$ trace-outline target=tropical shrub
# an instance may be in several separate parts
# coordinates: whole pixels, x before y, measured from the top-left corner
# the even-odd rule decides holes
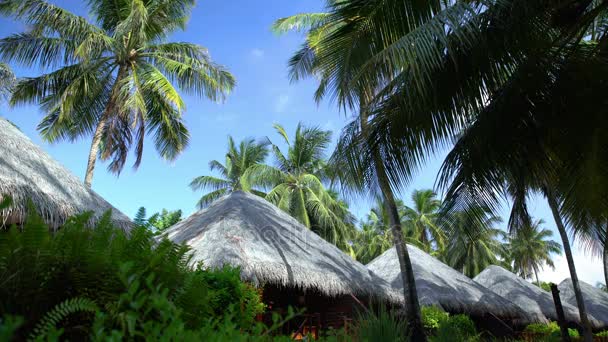
[[[441,309],[435,306],[427,306],[421,308],[421,311],[423,326],[427,331],[432,332],[439,328],[440,324],[445,321],[449,319],[449,314]]]
[[[368,310],[360,314],[357,321],[357,324],[354,330],[354,336],[356,336],[358,341],[388,341],[392,342],[403,341],[408,341],[407,330],[407,322],[404,317],[399,316],[394,310],[387,310],[385,306],[381,306],[375,310]]]
[[[556,341],[556,342],[561,340],[561,332],[558,323],[553,321],[547,324],[537,323],[529,324],[523,331],[527,333],[534,334],[536,339],[544,341]],[[579,338],[580,336],[579,332],[576,329],[568,328],[568,333],[571,338]]]
[[[258,291],[250,285],[241,282],[238,269],[227,267],[212,272],[201,265],[191,266],[187,247],[175,244],[166,239],[156,240],[151,232],[144,227],[136,227],[127,234],[113,226],[108,212],[94,225],[90,224],[91,214],[82,214],[69,219],[59,231],[53,234],[33,210],[21,228],[13,227],[0,233],[0,316],[2,320],[0,335],[18,338],[58,337],[77,341],[88,337],[114,340],[118,335],[134,339],[144,336],[180,336],[189,332],[198,334],[203,327],[220,324],[233,325],[235,330],[243,332],[253,329],[254,316],[264,310]]]
[[[446,320],[442,321],[439,326],[434,335],[429,338],[429,341],[434,342],[452,341],[457,342],[466,342],[478,341],[479,339],[474,323],[468,316],[460,314],[458,315],[451,316]]]

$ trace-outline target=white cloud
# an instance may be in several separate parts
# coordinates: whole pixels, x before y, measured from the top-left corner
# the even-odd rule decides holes
[[[289,96],[284,94],[283,94],[279,96],[275,102],[275,112],[280,113],[284,111],[289,101]]]
[[[604,282],[603,267],[601,259],[587,255],[575,245],[572,248],[575,266],[579,280],[583,281],[591,285],[595,286],[597,282]],[[565,255],[554,256],[553,260],[555,265],[555,271],[546,266],[539,274],[540,281],[548,281],[558,284],[565,279],[570,277],[569,269]]]
[[[263,50],[258,48],[255,48],[251,50],[251,55],[255,58],[262,58],[264,56],[264,52]]]

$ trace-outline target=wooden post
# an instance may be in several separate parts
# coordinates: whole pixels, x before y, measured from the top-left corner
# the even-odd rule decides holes
[[[559,292],[557,285],[553,283],[550,284],[552,294],[558,319],[558,325],[560,326],[560,330],[562,335],[562,341],[569,342],[570,339],[564,313],[562,304],[560,299]]]

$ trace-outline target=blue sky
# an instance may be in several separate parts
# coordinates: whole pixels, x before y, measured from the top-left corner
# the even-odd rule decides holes
[[[276,122],[284,125],[288,132],[293,132],[299,121],[334,131],[334,138],[349,118],[333,104],[324,102],[317,105],[312,98],[316,83],[312,80],[291,84],[287,76],[287,60],[302,42],[302,36],[296,33],[278,37],[270,31],[271,24],[278,18],[301,12],[322,11],[322,0],[269,0],[259,1],[243,0],[229,1],[207,0],[198,2],[185,32],[176,32],[169,40],[193,42],[207,47],[215,62],[225,65],[237,78],[237,86],[224,103],[219,104],[194,97],[185,96],[187,107],[185,118],[191,134],[190,147],[175,161],[170,163],[162,160],[157,156],[152,144],[146,144],[142,165],[135,171],[128,165],[119,177],[107,172],[103,163],[98,162],[92,188],[126,214],[132,217],[139,206],[145,206],[150,214],[161,209],[182,209],[186,215],[192,213],[201,194],[192,192],[187,185],[193,177],[210,173],[206,164],[213,159],[223,160],[228,134],[238,140],[249,137],[277,139],[271,124]],[[26,134],[79,177],[84,175],[90,139],[83,139],[75,143],[63,142],[52,145],[43,142],[35,128],[42,116],[37,106],[9,108],[2,104],[0,114],[17,124]],[[590,259],[575,247],[575,258],[580,278],[593,284],[603,280],[600,259]],[[403,193],[407,204],[412,189],[432,188],[442,159],[441,154],[427,164]],[[546,226],[555,231],[554,240],[559,241],[550,212],[543,200],[535,197],[531,204],[533,214],[547,222]],[[541,278],[558,282],[568,276],[565,259],[556,256],[556,271],[543,271]],[[88,16],[83,1],[64,0],[52,2],[83,16]],[[21,32],[25,26],[0,17],[0,36]],[[362,219],[369,208],[369,202],[361,200],[350,204],[355,214]],[[18,77],[36,76],[41,70],[12,65]],[[506,217],[507,207],[502,215]]]

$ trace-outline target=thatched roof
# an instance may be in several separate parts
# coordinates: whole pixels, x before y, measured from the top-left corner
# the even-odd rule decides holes
[[[50,227],[56,228],[62,225],[68,217],[86,211],[94,211],[96,218],[111,208],[113,221],[119,226],[126,229],[131,225],[129,218],[113,207],[94,191],[86,188],[82,182],[67,169],[36,145],[15,126],[7,120],[0,117],[0,197],[8,195],[13,199],[13,206],[0,212],[0,217],[8,223],[18,223],[23,222],[28,200],[32,201],[35,207]]]
[[[594,327],[596,329],[603,329],[608,327],[608,293],[605,292],[591,285],[579,280],[579,284],[582,292],[586,310],[597,322]],[[573,288],[571,279],[569,278],[560,283],[558,287],[560,294],[561,301],[577,307],[577,304]],[[594,323],[592,319],[591,323]]]
[[[473,279],[475,281],[513,302],[518,305],[539,321],[543,321],[545,317],[551,320],[557,321],[557,315],[553,299],[552,294],[508,271],[501,267],[492,265],[487,268]],[[580,324],[580,316],[577,308],[563,301],[562,302],[566,321]],[[596,327],[600,323],[592,317],[589,318]]]
[[[525,322],[534,321],[523,310],[513,303],[489,290],[416,247],[408,244],[407,246],[413,268],[420,305],[436,305],[449,312],[466,313],[475,316],[483,316],[491,314],[501,318],[510,318]],[[369,263],[367,267],[375,273],[387,281],[399,292],[403,293],[403,284],[400,274],[400,269],[395,247],[393,247]]]
[[[399,296],[393,293],[388,284],[333,245],[327,242],[271,203],[253,194],[237,191],[218,199],[207,208],[199,211],[168,229],[167,236],[172,241],[189,245],[192,249],[194,262],[202,261],[206,267],[219,268],[225,265],[240,266],[242,273],[242,278],[257,285],[273,284],[304,289],[315,289],[329,296],[359,294],[397,301]]]

